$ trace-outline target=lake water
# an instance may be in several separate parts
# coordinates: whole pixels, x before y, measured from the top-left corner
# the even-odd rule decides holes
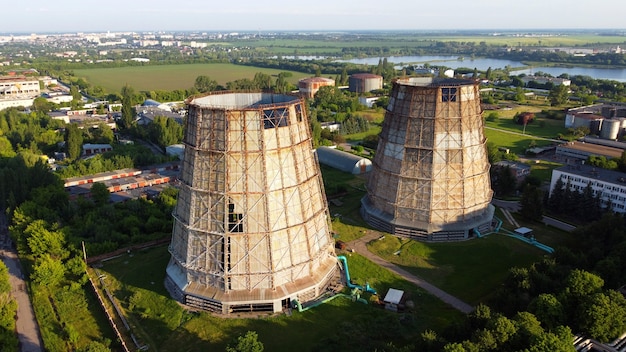
[[[514,68],[529,67],[525,69],[513,71],[513,73],[522,74],[533,74],[541,71],[556,77],[564,73],[571,75],[579,75],[589,76],[595,79],[608,79],[622,82],[626,82],[626,69],[610,68],[563,67],[530,67],[523,64],[521,62],[501,59],[481,58],[469,59],[471,58],[465,58],[461,60],[456,56],[430,55],[422,56],[405,56],[387,57],[387,61],[402,66],[406,66],[412,64],[420,66],[426,63],[433,65],[440,65],[455,69],[461,67],[481,70],[486,71],[490,66],[492,69],[509,67]],[[377,65],[381,58],[360,58],[362,59],[335,60],[339,62],[347,62],[359,64]]]

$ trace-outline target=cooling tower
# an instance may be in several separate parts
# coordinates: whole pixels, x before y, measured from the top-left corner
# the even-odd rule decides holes
[[[227,93],[190,97],[186,102],[189,109],[184,140],[185,150],[181,171],[181,188],[173,215],[174,225],[170,248],[171,258],[167,268],[166,286],[173,297],[190,306],[219,313],[262,311],[277,312],[290,305],[292,299],[307,303],[321,295],[334,277],[338,267],[330,231],[328,211],[318,164],[312,149],[311,137],[303,100],[295,96],[267,93]]]
[[[478,84],[471,80],[424,77],[411,77],[394,81],[371,174],[366,184],[368,193],[361,201],[361,214],[372,227],[397,235],[410,237],[421,240],[438,241],[463,240],[490,229],[494,208],[490,204],[492,193],[490,186],[489,169],[480,103]]]

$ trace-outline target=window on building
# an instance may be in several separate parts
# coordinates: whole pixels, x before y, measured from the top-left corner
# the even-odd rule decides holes
[[[228,205],[228,224],[229,232],[235,232],[239,233],[244,231],[243,228],[243,224],[242,220],[243,216],[241,213],[234,213],[235,209],[235,208],[234,204],[230,203]]]
[[[264,129],[268,129],[280,127],[288,126],[288,113],[287,109],[269,109],[263,111],[264,115],[263,120]]]
[[[457,98],[457,88],[452,88],[444,87],[446,88],[442,88],[442,102],[456,102]]]

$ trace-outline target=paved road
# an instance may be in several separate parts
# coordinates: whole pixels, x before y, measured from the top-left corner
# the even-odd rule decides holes
[[[11,293],[17,301],[18,307],[17,313],[16,328],[22,352],[38,352],[43,351],[41,344],[41,339],[38,326],[31,303],[22,274],[20,263],[16,254],[13,250],[1,249],[0,256],[7,267],[10,275]]]
[[[414,275],[394,264],[389,262],[370,252],[367,248],[366,244],[372,240],[378,238],[381,234],[371,230],[368,234],[356,240],[349,242],[348,246],[357,252],[380,266],[384,267],[393,272],[399,275],[408,281],[422,288],[451,306],[460,311],[467,314],[474,310],[472,306],[451,295],[418,277]]]
[[[0,246],[0,258],[7,267],[10,275],[11,294],[16,299],[18,306],[17,312],[16,329],[21,349],[22,352],[43,352],[39,327],[35,317],[31,302],[23,278],[21,267],[16,251],[11,248],[9,244],[6,215],[0,210],[0,243],[5,244],[4,248]]]

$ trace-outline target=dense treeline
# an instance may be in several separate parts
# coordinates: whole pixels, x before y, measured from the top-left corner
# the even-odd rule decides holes
[[[0,348],[4,351],[18,351],[18,339],[15,333],[16,324],[15,319],[17,312],[17,303],[11,294],[10,278],[8,269],[4,263],[0,260]]]
[[[47,351],[107,351],[112,342],[104,336],[111,336],[107,326],[101,326],[96,322],[89,302],[92,298],[85,288],[85,265],[82,259],[81,243],[84,241],[88,256],[111,251],[129,244],[164,238],[170,235],[172,224],[171,214],[175,201],[176,190],[170,188],[154,199],[139,199],[117,204],[110,204],[108,190],[101,184],[93,184],[93,198],[71,201],[63,186],[62,177],[74,176],[123,168],[147,165],[166,160],[155,155],[146,148],[138,145],[116,145],[114,151],[85,160],[67,160],[63,170],[55,174],[41,157],[44,151],[57,151],[59,140],[69,144],[113,139],[102,128],[76,130],[70,126],[63,126],[36,113],[26,114],[15,109],[0,111],[0,204],[10,219],[10,233],[25,264],[25,270],[30,279],[33,304]],[[69,130],[77,132],[78,141],[70,142]],[[1,305],[3,310],[11,308],[11,303]],[[1,316],[14,318],[4,312]],[[4,338],[2,329],[0,338]]]
[[[548,257],[526,268],[512,268],[504,282],[487,304],[478,306],[468,317],[465,324],[453,327],[439,334],[427,331],[419,342],[421,351],[573,351],[573,335],[578,334],[604,342],[609,342],[623,334],[626,329],[626,298],[616,290],[626,283],[626,262],[622,259],[626,245],[626,221],[621,215],[607,213],[601,219],[575,231],[569,246],[558,248],[553,258]]]

